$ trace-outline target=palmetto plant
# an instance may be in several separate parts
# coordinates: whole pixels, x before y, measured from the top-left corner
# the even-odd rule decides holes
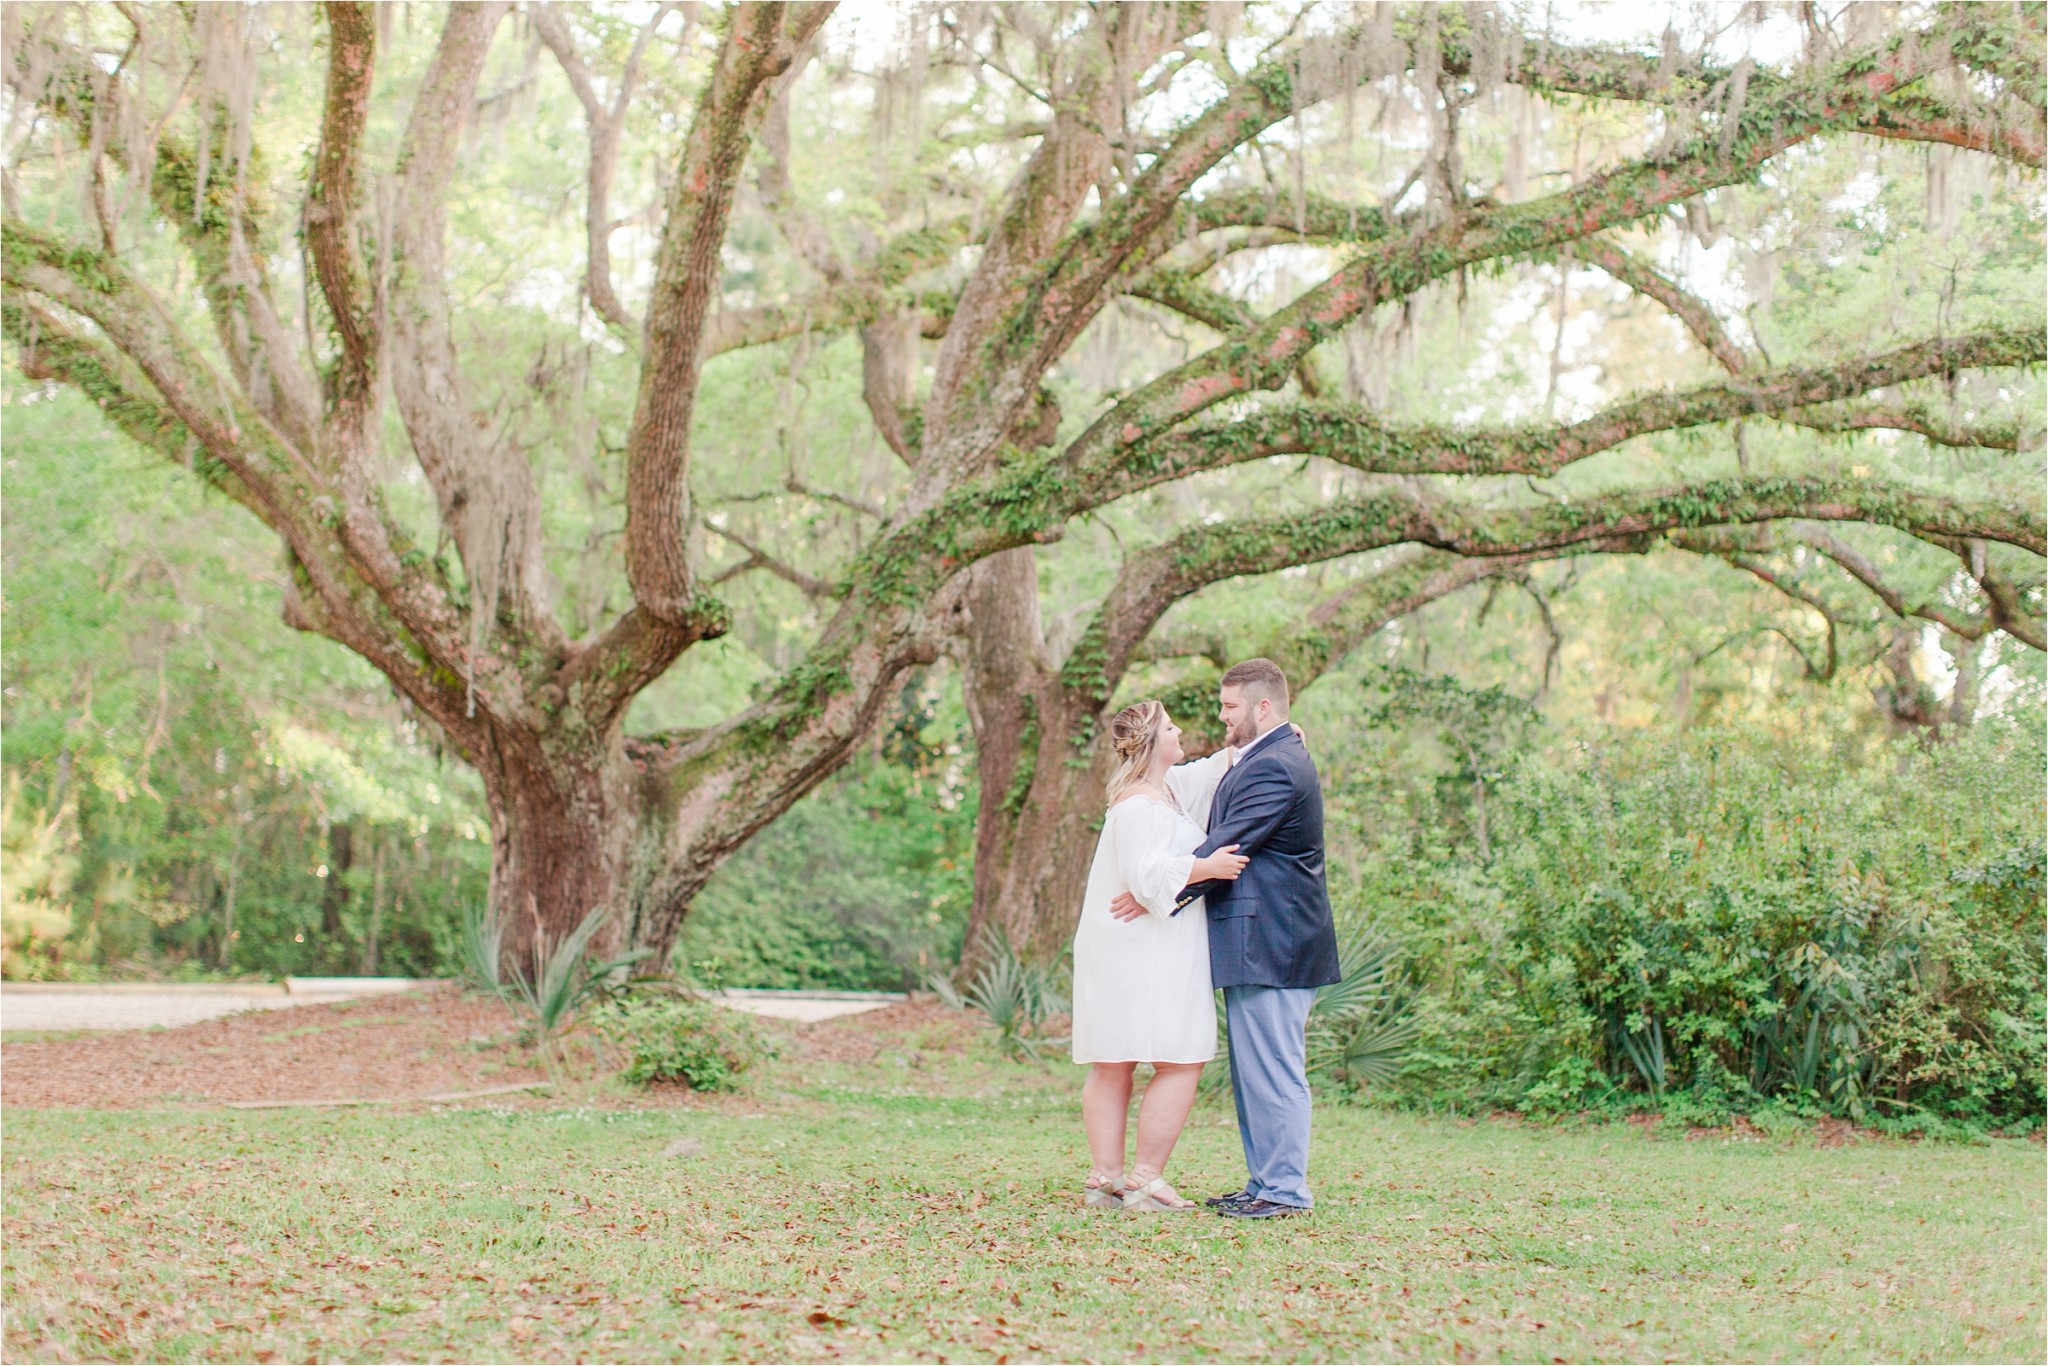
[[[506,991],[501,970],[504,923],[502,917],[484,905],[470,905],[463,908],[461,931],[463,978],[473,986],[503,997]]]
[[[1661,1098],[1666,1087],[1669,1069],[1665,1037],[1660,1022],[1645,1009],[1626,1013],[1614,1026],[1614,1034],[1622,1052],[1643,1082],[1653,1101]]]
[[[1391,936],[1371,921],[1360,918],[1348,927],[1340,944],[1341,980],[1319,992],[1309,1018],[1309,1070],[1327,1071],[1353,1083],[1369,1087],[1389,1085],[1421,1032],[1412,997],[1400,983],[1400,948]]]
[[[1751,1021],[1751,1081],[1760,1091],[1781,1086],[1825,1102],[1833,1110],[1861,1120],[1878,1072],[1878,1060],[1869,1043],[1874,997],[1886,982],[1909,978],[1917,972],[1922,922],[1908,919],[1881,936],[1873,933],[1883,886],[1874,876],[1867,880],[1846,860],[1837,874],[1835,894],[1814,938],[1792,949],[1780,963],[1780,1007]]]
[[[603,961],[592,961],[587,949],[610,912],[606,907],[593,908],[574,930],[557,942],[544,932],[537,934],[532,947],[533,967],[531,978],[515,965],[509,992],[501,989],[500,995],[529,1013],[528,1030],[547,1050],[554,1051],[559,1033],[572,1023],[584,1004],[611,991],[628,968],[650,955],[643,947]]]
[[[1320,989],[1310,1012],[1307,1033],[1307,1071],[1367,1087],[1390,1085],[1422,1031],[1412,995],[1400,983],[1400,948],[1389,934],[1369,920],[1357,915],[1340,918],[1340,981]],[[1200,1088],[1206,1094],[1217,1094],[1228,1082],[1227,1067],[1211,1067],[1204,1072]],[[1227,1011],[1219,995],[1217,1006],[1219,1054],[1228,1053]]]
[[[927,979],[931,989],[951,1008],[981,1011],[996,1031],[998,1047],[1010,1058],[1037,1057],[1039,1048],[1066,1042],[1039,1034],[1045,1020],[1068,1011],[1069,1003],[1047,968],[1020,960],[1005,935],[997,930],[989,935],[990,955],[963,992],[942,976],[934,974]]]

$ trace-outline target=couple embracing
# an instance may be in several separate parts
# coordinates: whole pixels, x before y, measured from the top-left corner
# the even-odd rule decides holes
[[[1224,989],[1234,1098],[1248,1173],[1241,1189],[1205,1202],[1228,1217],[1265,1218],[1305,1214],[1313,1203],[1306,1183],[1311,1114],[1305,1067],[1305,1024],[1318,988],[1340,980],[1339,955],[1325,883],[1322,798],[1318,779],[1299,730],[1288,723],[1288,682],[1273,662],[1257,658],[1231,667],[1222,678],[1219,701],[1227,746],[1208,758],[1184,763],[1179,730],[1158,701],[1143,701],[1117,713],[1110,730],[1118,761],[1074,943],[1073,1059],[1092,1066],[1083,1089],[1083,1116],[1093,1162],[1084,1197],[1092,1207],[1163,1211],[1195,1210],[1165,1179],[1164,1169],[1190,1111],[1202,1068],[1217,1052],[1213,988]],[[1135,1068],[1142,1061],[1156,1069],[1138,1114],[1135,1161],[1125,1168],[1126,1126]]]

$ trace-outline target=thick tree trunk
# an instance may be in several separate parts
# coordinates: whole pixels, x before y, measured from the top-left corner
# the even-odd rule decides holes
[[[1105,747],[1096,742],[1103,722],[1101,701],[1093,690],[1074,686],[1048,657],[1039,613],[1038,580],[1033,552],[1027,548],[996,555],[977,565],[968,595],[971,619],[966,635],[965,696],[976,744],[981,796],[976,829],[975,892],[961,970],[970,973],[989,953],[998,934],[1026,959],[1051,962],[1065,953],[1075,927],[1092,853],[1101,827],[1109,765]]]
[[[480,756],[493,834],[490,905],[504,923],[504,965],[533,974],[536,943],[557,944],[594,908],[604,906],[613,911],[592,942],[591,952],[606,953],[627,944],[632,927],[627,894],[636,881],[630,832],[638,826],[640,799],[632,768],[616,736],[579,751],[566,734],[538,737],[501,728],[492,731],[489,754]]]
[[[969,620],[965,641],[964,699],[975,738],[980,797],[976,834],[975,897],[962,959],[963,972],[986,957],[991,947],[990,931],[999,931],[1021,949],[1020,924],[997,912],[1006,905],[1006,874],[1013,860],[1012,815],[1021,808],[1034,781],[1042,747],[1041,711],[1058,687],[1045,658],[1034,553],[1028,547],[993,556],[975,567],[967,594]]]
[[[1109,764],[1102,747],[1093,741],[1102,724],[1094,707],[1063,688],[1048,688],[1037,715],[1038,742],[1034,753],[1020,756],[1030,780],[1011,789],[1010,801],[992,800],[986,789],[978,816],[974,903],[964,964],[971,965],[988,949],[990,931],[999,929],[1019,954],[1035,961],[1053,961],[1065,953],[1073,935],[1092,857],[1102,824]]]

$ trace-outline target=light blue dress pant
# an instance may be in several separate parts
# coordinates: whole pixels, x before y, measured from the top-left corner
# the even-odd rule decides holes
[[[1313,1206],[1306,1179],[1311,1129],[1311,1103],[1305,1068],[1305,1025],[1317,990],[1251,986],[1224,987],[1232,1085],[1248,1174],[1245,1190],[1254,1198],[1305,1208]]]

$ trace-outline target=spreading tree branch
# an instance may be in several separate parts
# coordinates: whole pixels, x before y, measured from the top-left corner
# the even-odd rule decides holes
[[[642,327],[617,296],[611,276],[609,239],[616,226],[610,218],[610,192],[625,123],[625,115],[637,83],[644,51],[671,10],[678,7],[674,0],[664,0],[636,34],[609,104],[598,95],[590,69],[576,48],[575,39],[557,6],[548,2],[531,5],[527,11],[537,36],[554,54],[585,113],[590,141],[586,173],[586,295],[594,311],[626,341],[637,345]]]
[[[1865,401],[1832,403],[1771,412],[1776,420],[1818,431],[1831,432],[1883,429],[1913,432],[1941,445],[2017,451],[2021,437],[2017,420],[1995,420],[1967,425],[1923,402],[1878,403]],[[1598,268],[1623,285],[1665,307],[1728,373],[1740,376],[1752,372],[1759,362],[1731,338],[1713,309],[1705,301],[1606,238],[1594,238],[1573,245],[1572,254]]]
[[[1149,440],[1219,403],[1274,383],[1316,345],[1371,308],[1475,265],[1536,256],[1645,217],[1715,187],[1742,182],[1772,156],[1819,133],[1857,127],[1892,93],[1938,69],[1938,60],[1896,41],[1872,52],[1855,54],[1823,68],[1769,84],[1721,127],[1702,131],[1677,153],[1620,166],[1558,194],[1523,204],[1477,208],[1398,238],[1367,246],[1337,273],[1255,327],[1161,376],[1106,413],[1070,446],[1069,458],[1079,464]]]
[[[1642,550],[1655,536],[1713,526],[1803,518],[1818,521],[1861,521],[1894,527],[1917,536],[1974,536],[2021,546],[2039,555],[2048,550],[2048,530],[2039,516],[1994,504],[1969,504],[1875,481],[1745,478],[1672,489],[1619,492],[1575,503],[1502,508],[1393,488],[1295,513],[1194,527],[1127,558],[1115,585],[1063,669],[1062,682],[1105,701],[1144,632],[1174,600],[1209,584],[1404,544],[1420,545],[1469,559],[1498,559],[1514,565],[1565,554]],[[1422,575],[1478,573],[1433,560]],[[1109,629],[1120,624],[1126,633],[1113,640]]]
[[[322,513],[333,505],[320,472],[303,462],[259,413],[239,405],[200,353],[118,263],[102,254],[66,248],[27,225],[9,219],[4,236],[5,295],[0,323],[21,348],[25,367],[75,384],[143,445],[190,470],[253,513],[279,536],[289,552],[299,592],[287,603],[292,624],[319,631],[363,654],[466,747],[475,741],[446,687],[417,661],[444,649],[456,626],[436,593],[405,594],[401,585],[372,584],[359,572],[347,544]],[[36,298],[94,322],[107,342],[87,338]]]
[[[646,325],[638,399],[627,443],[626,569],[637,607],[687,638],[701,633],[706,605],[698,603],[684,530],[691,521],[688,487],[688,432],[700,380],[707,316],[720,273],[720,254],[739,171],[776,76],[785,71],[833,9],[831,3],[759,3],[724,12],[725,31],[713,72],[696,106],[669,199]]]
[[[220,170],[235,161],[227,154],[231,122],[216,98],[200,119],[204,148],[158,126],[141,150],[103,134],[125,119],[122,105],[131,98],[125,64],[113,74],[102,70],[90,51],[57,38],[54,25],[39,25],[12,49],[9,73],[22,97],[41,100],[51,114],[75,127],[93,155],[121,162],[138,149],[152,159],[146,175],[152,202],[175,231],[195,265],[217,339],[233,373],[252,404],[305,453],[317,450],[320,410],[317,389],[299,360],[269,293],[267,273],[258,249],[264,225],[255,203],[263,196],[250,188],[261,181],[261,148],[252,148],[231,178]],[[40,70],[48,87],[37,92],[24,83]],[[113,234],[102,228],[109,259],[115,257]],[[201,200],[201,161],[210,167]]]
[[[503,601],[548,649],[559,647],[559,628],[548,611],[538,489],[525,459],[492,448],[471,411],[453,334],[444,250],[448,197],[458,153],[493,34],[510,7],[493,1],[452,4],[400,141],[391,219],[394,242],[387,313],[392,391],[417,458],[437,496],[441,518],[462,558],[471,584],[472,656],[481,652]]]
[[[1124,446],[1114,461],[1075,462],[1070,449],[1061,466],[1082,506],[1091,506],[1190,473],[1275,455],[1315,455],[1371,473],[1546,476],[1637,436],[1805,408],[1915,379],[1983,367],[2033,365],[2048,359],[2048,338],[2038,329],[1991,329],[1966,336],[1922,342],[1825,366],[1791,366],[1744,374],[1722,383],[1637,396],[1577,423],[1461,429],[1431,424],[1391,424],[1355,404],[1266,405],[1233,420],[1189,426],[1163,439]]]
[[[339,354],[329,377],[329,399],[351,444],[368,442],[375,412],[380,342],[375,284],[364,262],[358,225],[361,150],[375,74],[376,23],[368,4],[355,0],[331,0],[325,7],[328,29],[328,62],[321,134],[305,215],[306,243],[327,305]]]
[[[957,220],[906,232],[891,240],[864,270],[792,301],[723,311],[710,320],[704,346],[705,357],[782,340],[809,332],[834,331],[868,324],[894,309],[916,306],[919,301],[904,291],[904,282],[919,272],[942,264],[971,240],[968,222]]]
[[[709,581],[714,585],[721,584],[751,570],[760,569],[788,582],[810,597],[820,599],[836,596],[842,589],[828,581],[802,571],[727,527],[708,521],[703,523],[708,529],[745,552],[746,559],[718,573]]]

